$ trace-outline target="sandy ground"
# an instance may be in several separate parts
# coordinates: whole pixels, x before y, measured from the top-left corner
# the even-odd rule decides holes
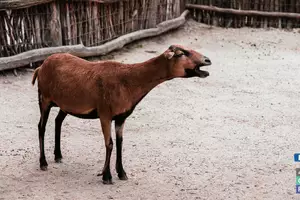
[[[300,115],[299,111],[300,101],[300,53],[300,40],[298,31],[287,32],[278,30],[210,28],[190,20],[185,26],[174,32],[135,43],[111,54],[115,60],[131,63],[143,61],[161,53],[171,44],[181,44],[199,51],[211,58],[213,65],[208,67],[211,75],[207,78],[177,79],[163,83],[153,90],[148,95],[138,106],[125,125],[124,140],[124,167],[129,177],[129,181],[119,181],[114,170],[115,156],[115,147],[112,156],[112,172],[114,185],[103,185],[100,177],[95,176],[104,166],[105,150],[99,120],[86,120],[68,116],[64,122],[62,130],[62,153],[64,157],[62,164],[54,163],[54,119],[59,109],[52,109],[47,126],[45,142],[47,159],[49,166],[46,172],[39,170],[39,158],[37,125],[39,118],[37,98],[37,88],[30,85],[32,73],[19,72],[19,76],[15,77],[9,73],[0,77],[0,199],[151,199],[264,199],[300,199],[300,194],[295,194],[295,168],[300,166],[293,162],[293,154],[300,151],[299,137],[300,129]],[[154,50],[158,53],[147,53],[146,50]]]

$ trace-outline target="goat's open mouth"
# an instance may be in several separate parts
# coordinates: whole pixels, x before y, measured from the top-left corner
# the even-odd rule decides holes
[[[194,72],[198,75],[197,76],[201,78],[207,78],[205,77],[209,76],[209,72],[199,69],[204,66],[208,66],[206,65],[198,65],[194,68]]]

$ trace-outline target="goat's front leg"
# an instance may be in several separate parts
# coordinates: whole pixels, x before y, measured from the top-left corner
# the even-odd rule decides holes
[[[102,131],[103,132],[106,149],[106,157],[104,167],[102,173],[103,177],[102,178],[104,184],[112,184],[112,178],[110,168],[110,163],[111,155],[113,147],[113,142],[111,136],[111,120],[109,120],[101,119],[101,123]]]
[[[126,180],[128,179],[126,173],[123,168],[122,161],[122,148],[123,136],[124,120],[115,120],[115,124],[116,138],[116,148],[117,152],[116,165],[116,170],[118,174],[119,179],[122,180]]]

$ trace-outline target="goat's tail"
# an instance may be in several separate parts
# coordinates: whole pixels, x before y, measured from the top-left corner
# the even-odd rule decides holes
[[[32,80],[32,85],[34,85],[37,77],[38,77],[38,72],[41,66],[39,67],[37,67],[34,71],[33,77]]]

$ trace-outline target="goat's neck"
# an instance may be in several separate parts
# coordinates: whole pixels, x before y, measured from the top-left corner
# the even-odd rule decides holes
[[[167,59],[162,55],[156,57],[142,63],[134,64],[132,66],[130,74],[128,74],[128,79],[127,79],[130,83],[131,86],[133,86],[131,93],[135,93],[133,95],[139,99],[146,95],[149,92],[155,87],[161,83],[172,78],[169,76],[168,63]]]

